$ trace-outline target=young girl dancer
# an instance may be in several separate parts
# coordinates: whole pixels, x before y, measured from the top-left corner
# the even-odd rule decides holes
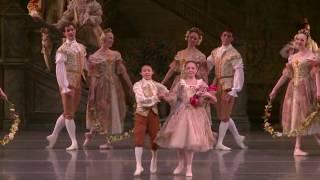
[[[196,74],[199,67],[195,61],[188,61],[185,65],[185,70],[187,75],[185,79],[181,79],[168,95],[160,95],[167,101],[173,103],[171,113],[163,126],[160,130],[156,139],[156,143],[162,147],[174,149],[177,149],[179,162],[173,173],[176,175],[182,173],[186,167],[186,176],[192,176],[192,161],[194,152],[205,152],[212,148],[216,141],[210,126],[210,120],[206,111],[205,106],[208,102],[214,103],[218,100],[210,92],[202,90],[207,88],[207,84],[201,79],[196,79]],[[196,101],[199,103],[194,103],[194,97],[199,97],[207,99],[206,101]]]

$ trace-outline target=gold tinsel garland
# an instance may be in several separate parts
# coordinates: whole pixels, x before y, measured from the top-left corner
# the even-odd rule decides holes
[[[102,135],[105,135],[105,139],[106,138],[108,142],[112,143],[113,142],[121,141],[129,138],[132,137],[134,131],[132,130],[134,129],[131,129],[128,131],[121,134],[113,135],[109,135],[105,134],[103,129],[100,123],[98,122],[96,122],[95,125],[95,130]]]
[[[132,130],[134,129],[130,129],[130,130],[125,132],[121,134],[113,135],[109,135],[104,132],[104,129],[100,123],[100,122],[97,121],[95,117],[94,119],[95,123],[94,128],[95,131],[102,135],[104,135],[107,140],[107,142],[111,142],[110,143],[124,140],[129,138],[132,137],[134,131]],[[94,113],[94,115],[92,116],[96,117],[96,110],[93,108],[91,108],[91,113]]]
[[[320,102],[317,102],[317,109],[309,115],[306,118],[302,123],[300,127],[299,127],[287,134],[288,137],[294,137],[292,136],[302,135],[304,131],[310,127],[312,121],[317,117],[319,117],[320,119]],[[269,133],[272,137],[282,137],[284,134],[282,132],[276,131],[274,129],[270,123],[269,124],[269,119],[271,116],[272,108],[272,104],[270,100],[269,99],[266,106],[265,104],[264,116],[262,117],[264,121],[264,130]]]
[[[19,128],[18,128],[21,121],[19,116],[16,111],[15,106],[14,104],[9,101],[6,101],[7,105],[8,103],[9,111],[10,116],[9,114],[10,119],[12,122],[10,129],[8,134],[4,135],[4,137],[0,140],[0,144],[3,146],[4,146],[14,139],[16,133],[18,132]]]
[[[288,134],[289,137],[293,136],[302,135],[305,130],[309,128],[313,120],[317,117],[319,118],[320,116],[319,109],[320,111],[320,102],[317,102],[316,109],[316,110],[309,115],[302,123],[301,126],[296,129]]]

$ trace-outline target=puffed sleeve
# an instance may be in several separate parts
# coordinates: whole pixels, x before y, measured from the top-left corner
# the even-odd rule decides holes
[[[181,54],[182,53],[178,52],[175,57],[173,61],[171,62],[169,66],[170,68],[171,69],[176,72],[180,72],[180,64],[179,60],[180,61],[182,57],[181,58]]]
[[[312,52],[318,52],[318,48],[319,50],[318,45],[312,38],[311,40],[311,38],[309,39],[310,43]]]
[[[61,89],[61,93],[66,93],[70,91],[69,87],[68,89],[69,83],[67,79],[67,75],[65,66],[64,62],[66,61],[67,57],[62,53],[58,51],[56,55],[56,75],[58,84]]]
[[[156,83],[156,84],[158,91],[158,92],[163,93],[169,93],[169,89],[168,91],[167,87],[160,83]]]
[[[181,89],[183,85],[183,81],[181,78],[180,81],[178,83],[177,82],[173,88],[172,86],[172,88],[166,96],[165,99],[171,106],[172,107],[174,107],[176,104],[179,98],[180,95],[181,97]]]
[[[320,56],[319,52],[315,52],[317,53],[313,53],[306,59],[308,59],[312,66],[311,70],[310,72],[312,77],[315,78],[316,78],[316,74],[317,76],[320,72],[320,58],[319,54]]]
[[[294,45],[294,41],[291,41],[285,45],[280,51],[279,54],[280,52],[281,57],[284,57],[282,58],[287,59],[290,55],[294,54],[295,50]]]
[[[95,57],[91,55],[90,57],[89,55],[88,62],[88,76],[91,77],[98,77],[99,75],[97,69],[99,65],[99,64]]]
[[[125,65],[124,65],[122,57],[120,53],[118,52],[114,52],[117,54],[115,54],[116,70],[117,74],[121,74],[126,72],[127,71]]]
[[[244,68],[242,58],[238,58],[233,60],[232,59],[232,63],[231,61],[234,71],[234,76],[233,87],[232,87],[230,92],[228,92],[228,94],[234,97],[238,97],[238,95],[237,94],[242,90],[244,82]]]

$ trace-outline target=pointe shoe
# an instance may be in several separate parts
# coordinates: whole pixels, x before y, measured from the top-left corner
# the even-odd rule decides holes
[[[303,151],[300,149],[296,148],[294,151],[294,156],[306,156],[309,154],[307,152]]]
[[[186,175],[186,177],[192,177],[193,176],[192,171],[188,172],[187,170]]]
[[[137,167],[134,173],[134,176],[140,176],[144,170],[143,167]]]
[[[107,143],[106,144],[100,145],[99,148],[102,149],[112,149],[113,147],[111,144]]]
[[[247,149],[248,147],[244,144],[245,136],[240,136],[236,138],[235,137],[236,142],[241,149]]]
[[[217,144],[216,146],[216,150],[229,151],[233,150],[232,149],[228,147],[223,145],[224,144]]]
[[[92,137],[91,133],[85,133],[85,139],[83,145],[83,146],[87,146],[92,139]]]
[[[46,138],[49,143],[50,144],[46,146],[46,149],[52,149],[56,142],[57,138],[57,137],[53,135],[50,135],[46,137]]]
[[[186,177],[192,177],[192,167],[187,166],[186,175]]]
[[[65,149],[68,151],[73,151],[78,149],[78,146],[77,141],[76,143],[72,143],[71,146],[70,146],[67,148]]]
[[[174,175],[178,175],[182,173],[184,169],[184,166],[179,164],[174,170],[173,173]]]

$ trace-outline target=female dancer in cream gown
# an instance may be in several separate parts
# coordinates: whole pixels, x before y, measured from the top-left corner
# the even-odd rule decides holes
[[[88,103],[87,108],[87,127],[91,131],[85,134],[86,139],[83,145],[86,146],[95,134],[97,132],[105,135],[118,134],[123,133],[123,124],[127,110],[124,89],[121,79],[122,78],[126,84],[126,88],[132,91],[132,85],[123,62],[121,55],[118,51],[111,50],[114,40],[114,36],[111,29],[105,29],[101,39],[102,47],[89,57],[89,82],[90,82]],[[101,148],[110,148],[112,147],[108,138],[107,139],[107,143],[99,147]]]

